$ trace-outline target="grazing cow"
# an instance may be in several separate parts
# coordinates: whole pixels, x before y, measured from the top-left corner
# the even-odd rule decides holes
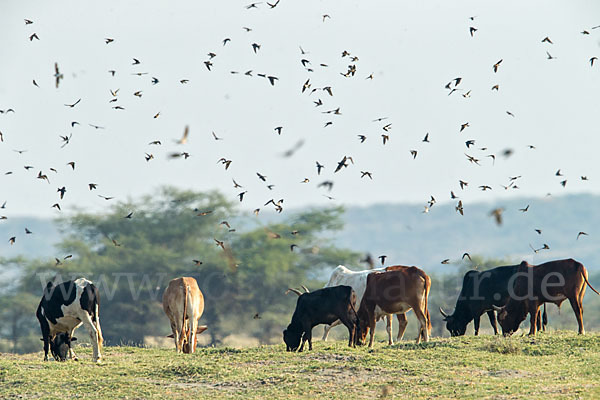
[[[82,324],[86,327],[90,336],[93,349],[92,359],[97,362],[101,362],[101,350],[103,339],[99,321],[99,304],[100,298],[98,289],[90,281],[82,278],[76,280],[64,282],[58,285],[48,282],[37,310],[36,315],[40,325],[44,343],[44,360],[48,361],[48,350],[52,344],[52,353],[56,360],[65,360],[67,352],[72,359],[77,359],[70,346],[74,330]],[[58,335],[63,332],[67,335]]]
[[[299,352],[303,351],[304,344],[307,340],[309,344],[309,350],[312,350],[312,328],[319,324],[331,324],[338,319],[348,328],[349,334],[349,346],[354,346],[357,318],[356,312],[354,306],[356,299],[356,295],[354,291],[350,286],[341,285],[339,286],[329,287],[310,292],[302,293],[294,289],[288,289],[299,295],[294,313],[292,317],[291,322],[283,332],[283,338],[287,347],[287,351],[295,351],[299,348]]]
[[[518,264],[509,266],[502,266],[481,272],[472,270],[467,272],[464,276],[462,288],[458,297],[453,314],[448,315],[440,307],[440,312],[444,318],[448,332],[453,336],[461,336],[465,334],[467,325],[474,320],[475,337],[479,334],[480,318],[483,313],[487,313],[495,335],[498,333],[494,306],[500,307],[505,305],[509,298],[509,283],[519,268]],[[544,308],[544,317],[539,319],[540,325],[543,321],[541,328],[545,329],[547,322],[547,316]]]
[[[587,284],[594,292],[600,295],[589,283],[586,268],[580,263],[572,259],[567,259],[547,262],[539,265],[531,265],[524,261],[519,265],[512,289],[513,293],[504,307],[498,309],[498,319],[504,335],[510,335],[518,329],[522,321],[530,314],[530,328],[529,335],[534,335],[536,332],[538,313],[540,305],[547,302],[553,303],[560,307],[564,300],[568,299],[575,314],[578,324],[580,335],[585,333],[583,322],[583,308],[582,303]]]
[[[420,269],[413,266],[385,272],[375,272],[368,275],[366,288],[358,312],[359,319],[357,340],[360,344],[364,344],[367,333],[370,329],[370,335],[369,348],[373,345],[375,326],[377,318],[386,314],[392,314],[405,313],[412,308],[421,326],[415,342],[419,343],[421,339],[428,341],[431,326],[428,320],[429,315],[427,305],[431,281],[428,275]]]
[[[183,353],[193,353],[197,345],[197,336],[206,330],[207,326],[198,326],[198,321],[202,315],[204,310],[204,300],[203,295],[199,288],[196,279],[189,277],[182,277],[171,280],[162,297],[163,308],[170,321],[172,334],[168,336],[174,338],[177,353],[183,350]]]

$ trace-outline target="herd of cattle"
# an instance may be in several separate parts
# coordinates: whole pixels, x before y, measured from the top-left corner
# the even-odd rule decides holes
[[[363,345],[370,331],[369,347],[373,346],[375,323],[384,316],[387,321],[388,344],[392,345],[392,316],[396,314],[399,324],[397,340],[401,340],[407,325],[406,312],[412,309],[420,325],[416,342],[428,341],[431,334],[431,321],[428,309],[428,299],[431,283],[429,276],[417,267],[396,266],[364,271],[352,271],[343,266],[337,266],[324,288],[311,292],[304,286],[304,293],[297,289],[287,289],[299,296],[291,322],[282,334],[288,351],[302,351],[306,342],[312,350],[312,330],[316,325],[325,324],[324,341],[333,325],[344,324],[349,332],[349,346]],[[582,301],[587,286],[600,295],[589,283],[587,271],[582,264],[572,259],[565,259],[532,266],[524,261],[520,265],[503,266],[480,272],[472,270],[465,274],[462,287],[453,313],[449,315],[439,308],[451,336],[465,335],[467,324],[474,320],[475,335],[479,333],[480,317],[486,312],[497,335],[496,314],[504,335],[509,335],[518,330],[521,323],[530,315],[530,336],[545,328],[547,322],[546,311],[541,315],[540,306],[548,302],[558,305],[568,299],[575,314],[580,334],[584,334]],[[48,360],[48,349],[56,360],[77,359],[71,347],[74,330],[83,324],[89,333],[93,349],[93,360],[100,363],[103,339],[99,319],[100,291],[88,280],[81,278],[55,285],[50,281],[44,290],[36,315],[40,323],[44,344],[44,360]],[[183,277],[171,280],[163,295],[163,308],[169,319],[177,353],[194,353],[198,335],[208,328],[197,324],[204,310],[204,298],[194,278]]]

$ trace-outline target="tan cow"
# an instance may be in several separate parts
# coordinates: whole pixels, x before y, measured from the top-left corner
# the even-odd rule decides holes
[[[198,322],[204,310],[204,300],[203,295],[199,288],[196,279],[189,277],[182,277],[171,280],[163,295],[163,308],[165,312],[170,320],[171,328],[173,333],[167,337],[174,337],[177,352],[190,353],[194,353],[197,343],[197,334],[200,334],[208,328],[205,326],[198,326]]]

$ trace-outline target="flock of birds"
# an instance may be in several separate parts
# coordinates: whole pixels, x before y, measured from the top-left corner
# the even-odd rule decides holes
[[[305,71],[308,77],[298,89],[298,94],[312,103],[314,109],[326,117],[322,128],[326,129],[334,125],[335,119],[342,115],[342,105],[329,106],[336,98],[333,84],[321,83],[310,75],[317,69],[331,69],[329,64],[314,59],[299,45],[298,63]],[[469,163],[480,165],[486,158],[494,165],[498,155],[507,158],[513,154],[513,149],[505,149],[499,154],[491,153],[487,147],[477,147],[475,139],[469,139],[464,142],[465,146],[464,155]],[[377,80],[376,73],[359,73],[359,56],[343,49],[339,55],[346,65],[345,69],[333,72],[347,79]],[[192,155],[187,146],[190,135],[194,134],[188,126],[184,126],[180,137],[171,139],[177,150],[165,153],[171,159],[187,159]],[[346,153],[334,165],[313,161],[317,180],[324,169],[333,172],[333,176],[340,174],[355,164],[355,159]],[[378,139],[385,147],[392,139],[393,120],[385,115],[372,120],[379,130]],[[463,77],[457,77],[443,84],[448,96],[461,96],[467,100],[471,97],[473,89],[464,87]],[[281,78],[274,73],[258,72],[251,70],[230,70],[230,74],[264,79],[267,86],[277,86]],[[455,204],[455,211],[463,216],[466,205],[458,194],[469,187],[469,181],[458,179],[457,188],[448,188],[449,197]],[[60,181],[60,167],[49,167],[44,171],[26,163],[25,170],[38,170],[36,178],[48,184]],[[153,86],[161,84],[160,78],[138,68],[144,65],[142,60],[132,57],[130,74],[140,77],[147,77]],[[267,207],[281,214],[284,208],[284,198],[266,198],[252,211],[258,216],[262,209]],[[35,21],[26,18],[24,22],[30,33],[22,40],[31,42],[44,40],[43,32],[37,34]],[[48,206],[61,212],[61,202],[71,189],[59,184],[56,191],[57,197],[49,202]],[[147,143],[148,148],[143,155],[146,162],[152,162],[155,158],[156,148],[161,148],[165,139],[155,139]],[[121,94],[119,89],[110,89],[109,105],[112,109],[119,112],[126,111],[125,105],[120,104]],[[17,111],[10,107],[0,110],[0,144],[11,141],[11,132],[1,132],[1,118],[8,118]],[[219,68],[217,50],[208,52],[203,63],[209,73]],[[248,10],[273,9],[280,6],[280,0],[273,2],[255,2],[243,6]],[[52,75],[54,85],[57,90],[66,78],[59,63],[54,63]],[[249,191],[235,179],[231,179],[238,201],[243,202]],[[256,171],[255,178],[270,191],[276,186],[263,171]],[[466,36],[475,39],[480,31],[476,24],[476,17],[470,17]],[[518,190],[520,175],[508,177],[506,184],[501,186],[506,190]],[[335,183],[331,178],[318,183],[317,187],[327,190],[325,197],[334,200],[330,193]],[[503,222],[503,208],[496,208],[490,211],[490,217],[500,226]],[[550,53],[553,40],[546,36],[540,39],[541,46],[547,46],[547,60],[558,59]],[[71,133],[59,136],[57,146],[62,149],[69,145],[73,137]],[[424,206],[423,213],[429,213],[439,200],[431,195]],[[227,172],[234,161],[225,157],[214,159]],[[0,220],[7,220],[10,206],[5,200],[0,207]],[[261,44],[250,40],[247,48],[260,57]],[[357,176],[361,179],[374,180],[373,172],[362,168]],[[283,157],[290,157],[305,144],[301,139],[296,145],[285,153]],[[500,58],[489,69],[495,75],[503,67],[504,59]],[[467,133],[471,126],[468,120],[456,127],[456,133]],[[561,187],[566,187],[567,179],[559,168],[555,173]],[[75,110],[85,98],[81,97],[63,105]],[[232,41],[231,37],[224,37],[217,47],[226,50]],[[7,238],[11,245],[21,238],[19,232],[11,232]],[[77,171],[77,161],[68,161],[62,167],[72,171]],[[356,141],[361,144],[373,138],[364,134],[357,134]],[[106,72],[117,82],[122,72],[112,69]],[[86,190],[96,192],[101,184],[89,181]],[[215,238],[215,245],[228,252],[226,241]],[[275,135],[285,135],[285,126],[276,126],[272,128]],[[104,41],[107,47],[120,39],[113,37],[98,38]],[[430,133],[426,133],[421,141],[426,145],[434,141]],[[580,31],[582,35],[591,35],[600,25]],[[550,249],[545,242],[540,248],[530,247],[535,253]],[[217,142],[226,139],[212,131],[209,136]],[[98,197],[107,202],[116,198],[97,192]],[[68,123],[74,131],[82,123],[74,119]],[[594,56],[588,59],[591,68],[596,68],[598,58]],[[410,156],[415,160],[419,155],[419,149],[409,149]],[[196,210],[196,216],[209,215],[213,210]],[[493,190],[492,185],[478,185],[479,190],[486,191]],[[87,123],[94,130],[105,130],[105,126]],[[226,220],[219,225],[225,226],[230,233],[235,231]],[[320,17],[325,24],[332,19],[329,14],[324,14]],[[143,90],[137,90],[132,94],[140,99],[144,96]],[[135,209],[122,217],[129,219],[135,218]],[[270,238],[276,239],[281,237],[279,233],[267,232]],[[23,226],[23,234],[28,235],[34,234],[29,228]],[[313,178],[306,177],[298,184],[309,184]],[[31,84],[42,90],[41,85],[32,77]],[[501,83],[495,83],[490,91],[499,91]],[[20,155],[26,154],[27,149],[12,149]],[[588,233],[581,231],[576,236],[577,241]],[[513,112],[506,110],[506,116],[517,118]],[[529,211],[529,204],[518,211],[525,213]],[[109,238],[115,246],[121,246],[115,238]],[[190,79],[181,79],[178,84],[185,85]],[[252,27],[241,27],[245,32],[252,32]],[[161,117],[160,111],[153,114],[154,120]],[[378,257],[384,265],[386,256],[382,255]],[[588,176],[581,176],[580,181],[588,181]],[[537,148],[532,144],[527,147],[532,151]],[[450,262],[448,258],[441,261],[444,265]],[[14,171],[5,171],[4,175],[11,175]],[[542,235],[541,229],[535,228],[536,233]],[[195,264],[200,265],[202,260],[193,260]],[[297,245],[292,245],[289,250],[294,251]],[[464,253],[462,258],[470,257],[469,253]],[[62,260],[57,258],[57,265]]]

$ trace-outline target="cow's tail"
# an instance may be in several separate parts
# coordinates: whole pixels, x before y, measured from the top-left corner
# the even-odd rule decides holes
[[[428,337],[431,333],[432,326],[431,324],[431,320],[428,308],[428,298],[430,290],[431,284],[431,280],[429,276],[425,274],[425,292],[424,309],[424,313],[426,320],[426,327],[428,335]]]
[[[354,290],[352,288],[351,292],[350,301],[350,305],[354,315],[354,319],[353,321],[354,325],[353,330],[353,341],[355,345],[357,342],[358,329],[359,325],[359,320],[358,313],[355,306],[354,301],[355,299],[356,301],[356,295]]]
[[[182,322],[180,336],[180,343],[179,347],[183,350],[183,344],[185,339],[187,339],[188,333],[188,329],[186,329],[186,321],[188,302],[188,298],[189,286],[183,282],[183,292],[184,302],[182,318]]]
[[[587,275],[587,271],[583,265],[584,264],[578,263],[578,267],[579,267],[585,282],[590,288],[592,290],[597,294],[600,295],[600,294],[597,290],[593,288],[591,284],[589,283]]]

